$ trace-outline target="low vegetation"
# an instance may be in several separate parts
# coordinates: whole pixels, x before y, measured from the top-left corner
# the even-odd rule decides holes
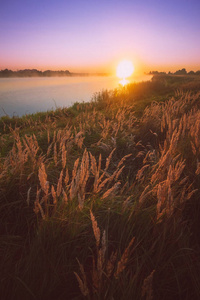
[[[186,78],[176,79],[172,76],[155,76],[152,81],[129,85],[123,88],[96,94],[90,103],[80,104],[50,112],[16,118],[3,117],[0,121],[0,214],[1,218],[0,257],[1,282],[0,289],[1,299],[116,299],[149,299],[200,299],[200,237],[199,233],[200,217],[200,79]]]

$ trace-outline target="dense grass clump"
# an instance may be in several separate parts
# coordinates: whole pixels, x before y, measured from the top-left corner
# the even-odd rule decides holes
[[[170,76],[154,77],[151,82],[135,84],[112,91],[106,91],[96,95],[91,103],[81,104],[76,103],[73,107],[19,118],[1,118],[0,123],[0,214],[1,218],[0,257],[1,282],[0,293],[2,299],[125,299],[200,299],[200,240],[199,236],[200,202],[200,94],[199,81],[185,78],[175,79]]]

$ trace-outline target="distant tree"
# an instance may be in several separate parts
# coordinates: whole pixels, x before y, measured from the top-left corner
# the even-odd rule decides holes
[[[188,71],[188,75],[195,75],[195,72],[194,71],[190,71],[189,73]]]
[[[46,77],[51,76],[51,71],[49,70],[47,70],[43,72],[43,76],[48,76]]]
[[[0,77],[12,77],[14,72],[12,70],[4,69],[5,70],[1,70],[0,73]]]
[[[174,73],[176,75],[186,75],[187,73],[186,69],[184,68],[180,70],[179,70]]]
[[[0,77],[42,77],[59,76],[70,76],[71,74],[68,70],[62,71],[64,70],[56,71],[47,70],[43,72],[36,69],[27,69],[14,71],[6,69],[0,71]]]
[[[152,71],[151,71],[147,74],[152,75],[166,75],[166,72]]]
[[[156,75],[160,73],[157,71],[150,71],[149,74],[152,75]]]
[[[197,70],[199,71],[196,71],[195,75],[196,73],[196,75],[200,75],[200,70]]]

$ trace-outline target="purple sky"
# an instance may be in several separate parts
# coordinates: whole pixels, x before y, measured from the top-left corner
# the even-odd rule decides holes
[[[170,0],[166,1],[156,0],[53,0],[0,0],[0,69],[8,68],[13,69],[31,68],[46,69],[68,69],[72,71],[114,71],[119,61],[123,59],[128,59],[133,61],[136,71],[146,71],[154,69],[171,71],[184,67],[188,70],[200,70],[200,0]]]

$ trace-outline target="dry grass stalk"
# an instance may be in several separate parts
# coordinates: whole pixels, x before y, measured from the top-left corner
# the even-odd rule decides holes
[[[124,166],[121,167],[121,166],[126,158],[127,158],[132,154],[127,155],[122,158],[118,164],[116,169],[112,175],[109,175],[107,171],[111,161],[111,159],[115,149],[113,149],[113,150],[109,156],[106,161],[106,166],[103,172],[99,178],[99,176],[101,157],[100,155],[99,160],[99,165],[98,170],[95,177],[94,188],[94,192],[98,193],[99,192],[103,189],[106,184],[110,183],[114,180],[117,180],[124,168]],[[117,187],[116,185],[115,188]],[[108,178],[105,178],[106,177]]]
[[[94,177],[93,188],[93,193],[97,193],[101,192],[105,185],[109,185],[112,181],[116,181],[124,168],[124,166],[121,166],[126,158],[131,155],[127,155],[121,159],[112,175],[110,175],[107,171],[110,164],[114,149],[111,153],[107,159],[105,168],[100,176],[101,166],[101,154],[99,157],[98,165],[95,158],[91,153],[88,153],[85,149],[81,162],[80,167],[78,167],[79,163],[79,159],[75,160],[74,167],[72,173],[72,177],[71,181],[69,185],[69,192],[70,200],[74,199],[77,195],[79,204],[79,208],[82,209],[84,204],[86,192],[86,185],[88,180],[91,173]],[[105,198],[112,194],[115,194],[120,184],[119,180],[109,189],[103,194],[103,198]],[[65,184],[67,184],[69,178],[67,174],[67,179]]]
[[[79,208],[82,209],[83,207],[84,202],[85,198],[85,190],[87,181],[89,177],[89,170],[90,172],[89,163],[89,156],[87,151],[85,150],[83,155],[81,163],[80,168],[78,168],[79,159],[75,162],[74,167],[72,174],[72,180],[70,186],[70,199],[72,200],[76,195],[77,193],[79,204]]]
[[[53,155],[54,159],[55,166],[57,166],[58,161],[57,152],[57,147],[55,142],[54,147],[54,157]]]
[[[125,160],[131,156],[132,156],[131,152],[130,154],[125,155],[120,161],[117,166],[117,169],[119,169],[123,164]]]
[[[43,209],[40,203],[39,198],[41,191],[41,189],[38,190],[37,188],[36,199],[34,203],[34,207],[33,211],[34,211],[36,215],[40,212],[43,219],[45,219],[45,214]]]
[[[102,119],[102,120],[98,122],[98,123],[102,130],[101,131],[101,135],[103,139],[106,139],[109,134],[110,126],[110,120],[106,120],[104,115]]]
[[[128,261],[129,256],[131,252],[131,248],[134,242],[135,238],[134,236],[129,243],[129,244],[122,255],[120,261],[118,261],[117,268],[116,272],[114,274],[115,278],[118,278],[120,273],[124,270]]]
[[[164,145],[164,149],[162,150],[161,151],[161,156],[158,162],[157,167],[158,165],[157,169],[151,178],[151,182],[154,183],[158,181],[163,181],[165,178],[168,171],[169,166],[171,165],[174,158],[173,156],[176,150],[177,140],[178,138],[177,133],[176,131],[174,135],[174,139],[172,139],[168,150],[167,151],[167,146],[166,142]]]
[[[100,172],[99,167],[97,170],[97,165],[95,157],[90,153],[89,152],[91,163],[91,171],[94,177],[95,176],[96,176],[98,172],[99,170]],[[98,175],[97,177],[99,177]]]
[[[117,251],[114,252],[113,251],[107,263],[106,268],[106,273],[108,278],[110,278],[114,271],[115,266],[117,258]]]
[[[47,130],[47,139],[48,145],[50,142],[50,132],[51,131]]]
[[[90,211],[90,215],[92,223],[93,232],[95,237],[97,249],[99,247],[100,241],[100,230],[97,224],[97,221],[96,221],[94,216],[91,210]]]
[[[181,205],[187,200],[194,194],[196,190],[192,190],[192,185],[188,187],[188,178],[187,176],[181,179],[182,174],[185,167],[185,161],[181,160],[176,162],[178,155],[172,161],[168,168],[167,178],[156,185],[155,189],[157,192],[157,219],[161,219],[162,216],[166,213],[167,218],[171,216],[177,207],[181,204]],[[183,188],[180,191],[180,185]]]
[[[127,180],[122,187],[120,191],[120,195],[126,194],[126,190],[128,189],[129,185],[129,184],[128,180]]]
[[[66,172],[64,180],[65,185],[66,187],[69,181],[69,176],[68,169],[66,169]]]
[[[52,149],[53,143],[53,142],[48,146],[47,153],[47,158],[50,154]]]
[[[26,134],[24,139],[23,137],[23,143],[25,146],[27,153],[31,159],[32,163],[32,168],[34,171],[37,162],[36,157],[37,153],[39,149],[38,143],[36,138],[34,134],[33,135],[29,137]]]
[[[199,190],[197,189],[195,189],[191,191],[190,190],[192,187],[192,183],[187,189],[187,193],[186,200],[189,200],[193,195],[194,194]],[[181,202],[182,204],[182,201]]]
[[[197,174],[195,175],[199,175],[200,173],[200,164],[197,160],[197,168],[195,173]]]
[[[122,205],[122,212],[124,213],[128,207],[131,202],[131,198],[133,197],[129,196],[125,199],[125,200]]]
[[[53,185],[51,187],[51,192],[53,199],[53,204],[56,205],[57,203],[57,197],[55,189]]]
[[[104,171],[107,171],[111,161],[113,154],[116,149],[115,147],[111,152],[106,160],[106,166]]]
[[[153,283],[153,278],[155,271],[154,269],[149,276],[145,279],[144,280],[142,288],[142,297],[145,297],[146,295],[146,300],[152,300],[153,298],[153,287],[152,289]]]
[[[106,144],[107,143],[104,143],[100,140],[97,144],[97,146],[101,149],[106,152],[110,152],[112,149],[112,147],[111,146]]]
[[[45,167],[44,163],[41,163],[41,167],[40,165],[38,175],[41,187],[45,194],[47,195],[49,190],[49,182],[47,180],[47,175],[45,169]]]
[[[74,200],[73,199],[76,195],[77,187],[75,181],[75,177],[77,181],[78,177],[77,175],[79,175],[79,173],[77,173],[78,166],[79,162],[79,158],[75,161],[74,166],[72,173],[72,178],[70,186],[70,200]]]
[[[112,186],[113,187],[109,189],[103,194],[102,199],[108,198],[107,197],[112,195],[113,196],[114,196],[118,188],[121,183],[122,182],[118,182],[116,183]]]
[[[77,171],[79,162],[79,158],[75,161],[74,166],[72,173],[72,182],[74,180],[77,174]]]
[[[61,141],[62,135],[62,130],[60,128],[57,133],[57,140],[58,142]]]
[[[65,204],[68,202],[68,198],[66,192],[65,193],[64,188],[62,192],[63,196],[63,200]]]
[[[77,133],[74,140],[75,144],[77,144],[77,145],[81,150],[82,148],[84,139],[83,134],[83,132],[81,131],[78,133]]]
[[[97,193],[98,191],[98,186],[100,173],[101,165],[101,154],[99,155],[99,159],[98,168],[97,165],[96,160],[94,156],[90,153],[91,165],[91,171],[95,178],[94,179],[93,189],[94,193]]]
[[[197,150],[193,142],[191,141],[190,141],[192,149],[193,154],[196,155],[197,154]]]
[[[81,201],[79,201],[79,205],[81,209],[82,209],[85,198],[85,189],[87,181],[89,177],[89,156],[87,151],[85,150],[83,155],[81,164],[80,168],[79,185],[79,199],[81,199]]]
[[[23,161],[24,155],[23,156],[22,144],[19,137],[18,137],[16,141],[17,151],[18,149],[18,156],[21,161]],[[23,159],[20,159],[21,158]]]
[[[65,168],[66,164],[66,158],[67,152],[65,148],[65,146],[63,143],[62,150],[62,164],[63,170]]]
[[[63,169],[60,174],[57,186],[57,192],[56,190],[57,193],[58,198],[59,197],[61,193],[62,189],[62,185],[63,173]]]
[[[43,163],[42,162],[39,168],[38,175],[41,187],[45,195],[42,198],[40,202],[36,200],[36,202],[40,210],[43,219],[44,218],[46,217],[44,216],[48,216],[49,206],[48,202],[48,198],[49,194],[48,195],[49,189],[49,182],[47,180],[47,175],[45,169],[45,167]],[[43,210],[41,204],[43,204],[44,202],[45,208],[45,213]],[[37,197],[36,198],[37,200]]]
[[[54,131],[53,139],[53,143],[55,143],[56,139],[56,131]]]
[[[90,214],[92,223],[93,231],[95,237],[96,243],[97,259],[97,263],[95,263],[95,259],[93,255],[93,259],[92,278],[93,287],[93,291],[95,295],[97,291],[100,291],[103,281],[103,276],[104,272],[103,272],[105,265],[105,253],[107,248],[106,243],[106,234],[104,230],[101,241],[101,248],[100,245],[100,234],[101,234],[94,216],[91,210],[90,209]],[[80,277],[76,272],[75,274],[77,279],[79,283],[79,284],[82,294],[86,295],[90,294],[87,287],[87,283],[85,273],[82,265],[78,262],[79,264],[80,269],[82,277],[82,280]]]
[[[85,195],[81,196],[80,192],[79,194],[78,192],[78,201],[79,205],[78,206],[80,210],[82,210],[84,206]]]
[[[147,164],[145,165],[138,171],[136,176],[136,180],[140,181],[145,178],[144,177],[144,175],[143,177],[144,171],[151,165]]]
[[[27,192],[27,200],[26,200],[28,207],[30,204],[30,197],[31,187],[30,187]]]
[[[150,186],[151,185],[147,185],[144,190],[140,196],[139,201],[139,207],[142,206],[142,205],[146,199],[151,193],[152,195],[152,190],[148,191],[148,193],[147,190],[149,190]]]
[[[75,271],[74,273],[75,275],[79,284],[79,287],[83,295],[84,296],[85,296],[89,295],[89,291],[87,286],[87,282],[85,272],[82,264],[79,264],[81,263],[77,260],[78,262],[82,277],[82,280],[80,277]]]
[[[19,175],[21,176],[23,172],[25,164],[28,160],[28,155],[27,146],[23,147],[23,145],[20,139],[18,131],[13,131],[14,138],[15,138],[12,150],[9,152],[8,156],[9,164],[15,173],[20,171],[21,174]]]
[[[100,291],[102,286],[104,285],[104,280],[105,278],[103,276],[106,272],[105,253],[106,254],[107,247],[106,238],[106,233],[104,229],[101,240],[101,247],[100,244],[100,231],[98,227],[97,223],[91,211],[90,210],[93,229],[94,234],[96,242],[97,261],[95,264],[95,259],[93,255],[93,267],[92,271],[93,289],[96,294],[96,291]],[[110,261],[110,266],[106,269],[111,270],[110,269],[114,270],[114,265],[112,268],[111,263],[113,261]]]
[[[102,248],[100,249],[102,249],[102,253],[103,255],[101,256],[105,257],[106,249],[107,251],[106,238],[106,231],[104,230],[102,235],[101,244]]]

